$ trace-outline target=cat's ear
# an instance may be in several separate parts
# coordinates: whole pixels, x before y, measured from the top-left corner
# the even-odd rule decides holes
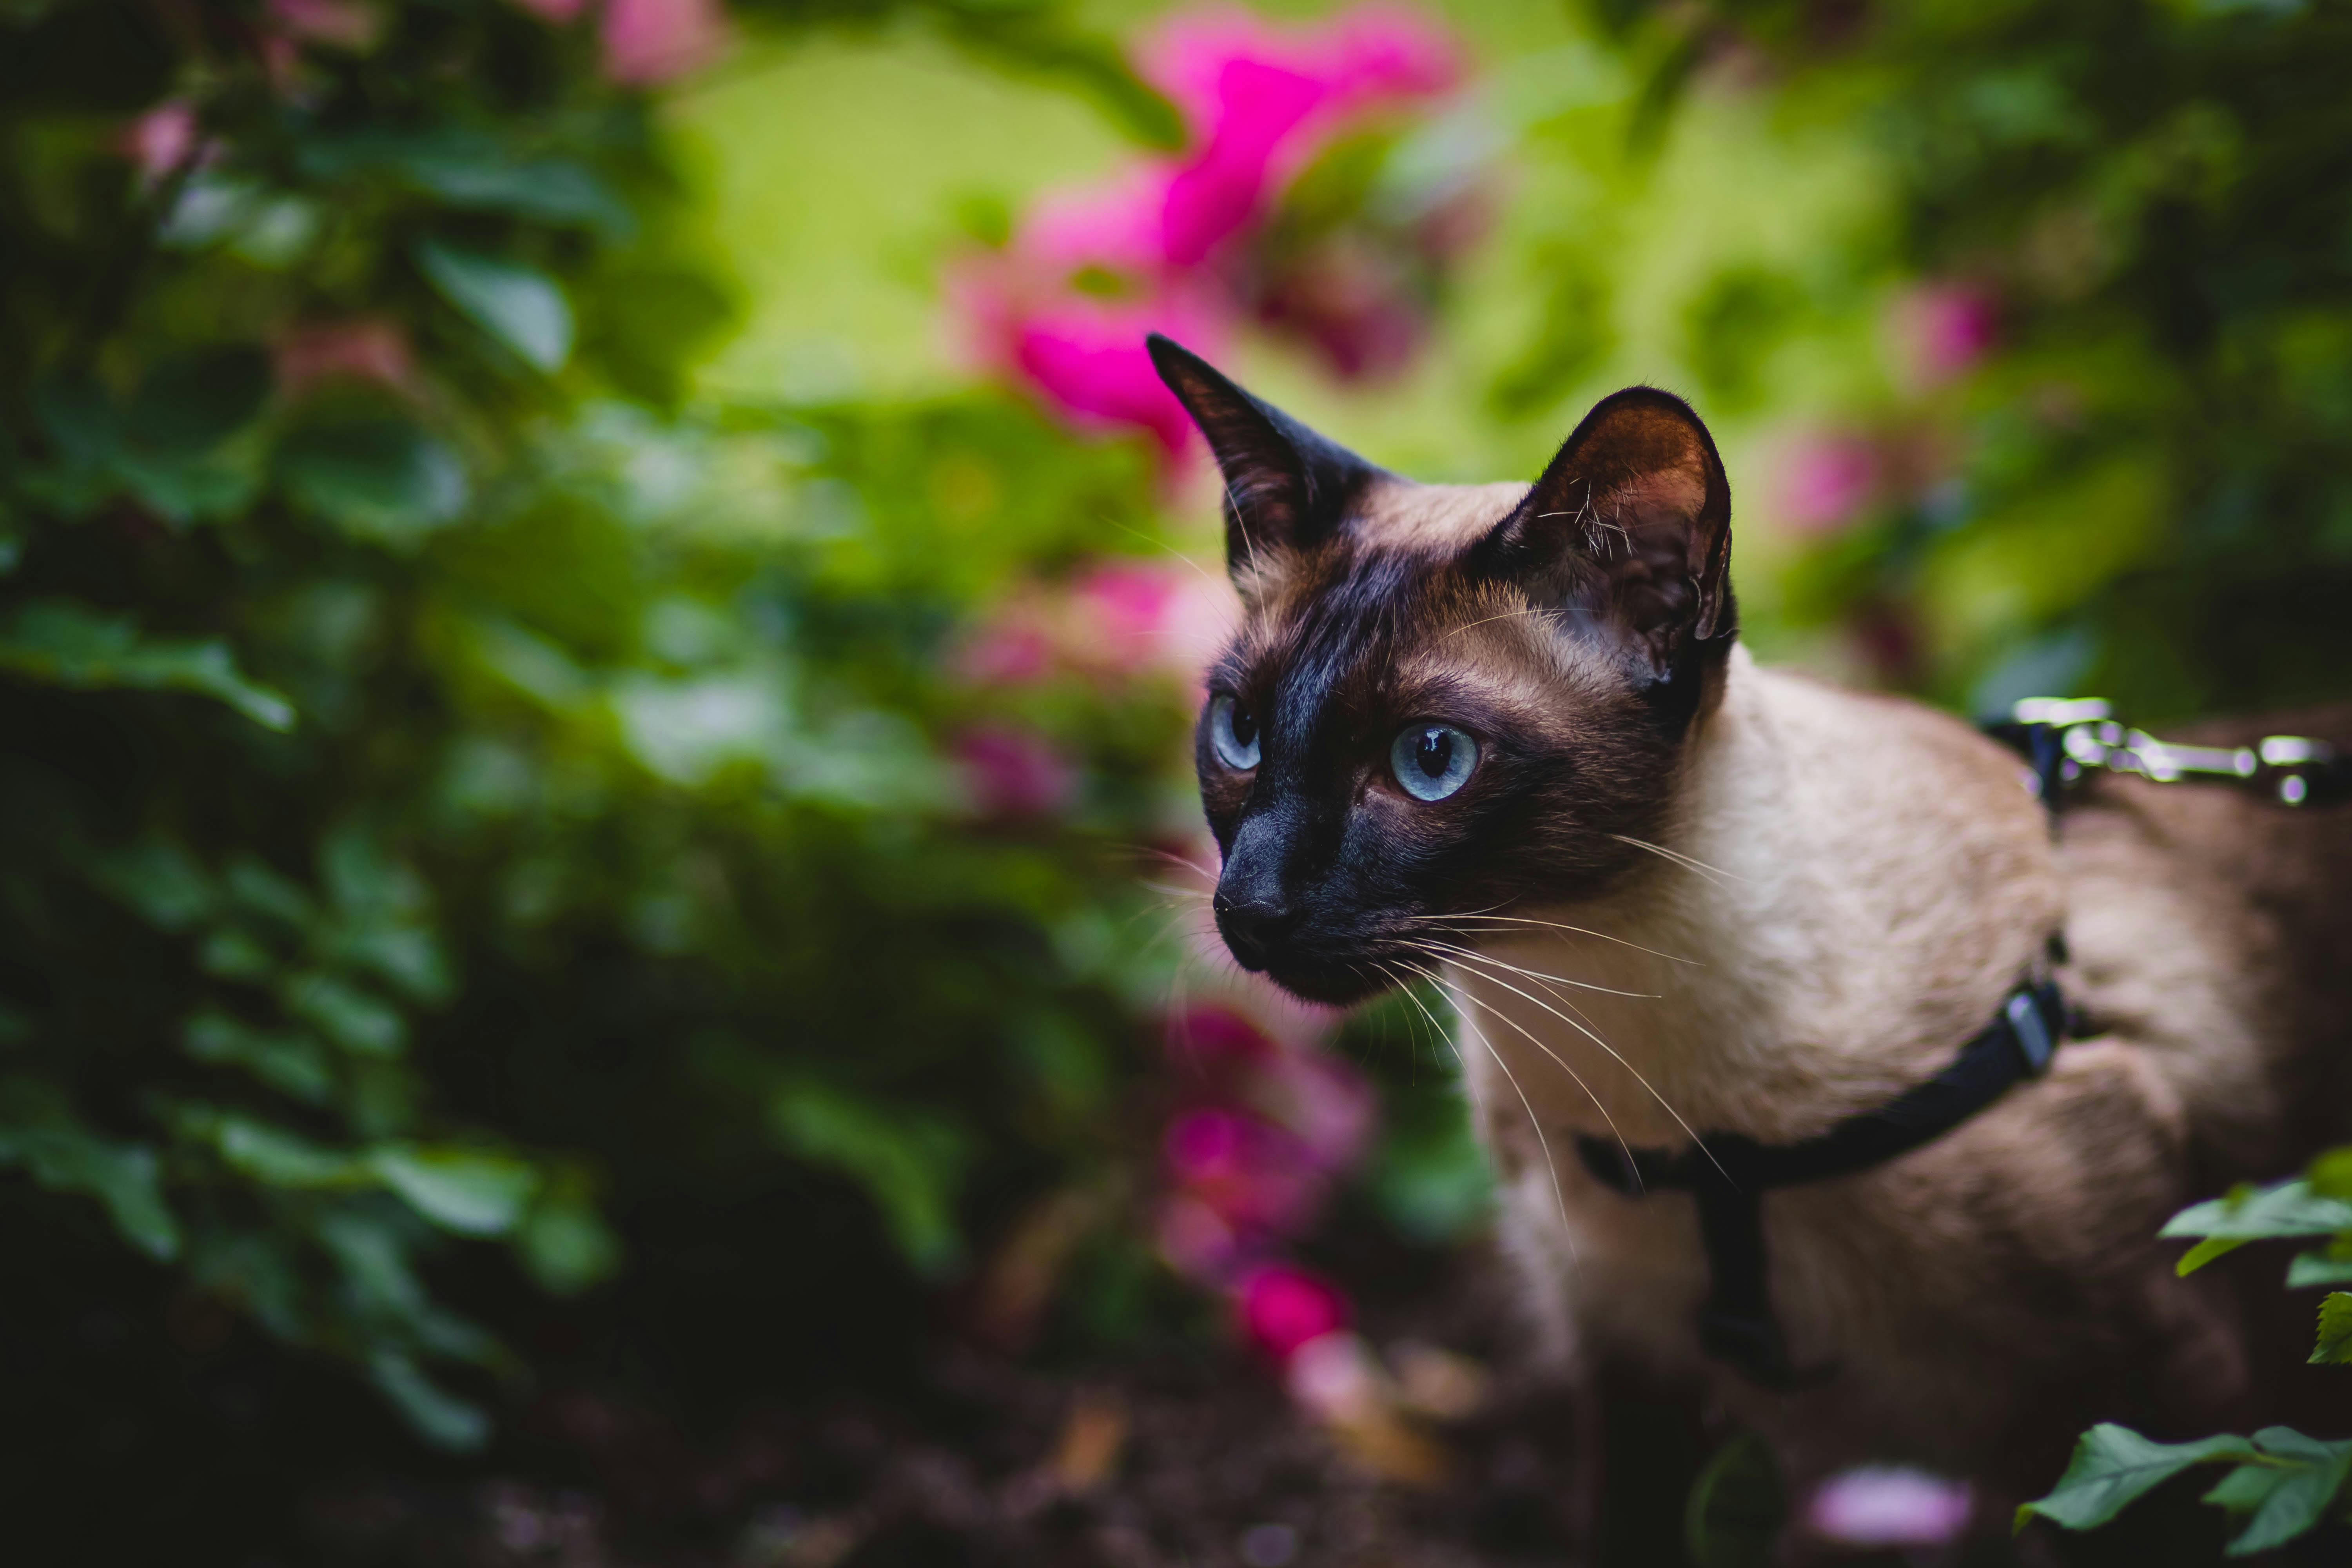
[[[1727,479],[1710,434],[1688,404],[1658,389],[1636,385],[1602,399],[1583,419],[1527,496],[1474,552],[1485,570],[1514,579],[1547,602],[1572,604],[1615,630],[1659,679],[1667,677],[1694,647],[1728,647],[1736,629],[1736,612],[1728,577],[1730,503]]]
[[[1349,502],[1379,471],[1375,467],[1244,391],[1196,355],[1162,335],[1151,334],[1147,346],[1156,370],[1203,434],[1223,478],[1228,568],[1244,591],[1281,569],[1283,554],[1309,548],[1339,530]]]

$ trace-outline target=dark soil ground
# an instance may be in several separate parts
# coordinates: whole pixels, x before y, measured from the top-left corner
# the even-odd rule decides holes
[[[728,1431],[698,1441],[653,1414],[583,1388],[551,1393],[531,1409],[509,1470],[472,1481],[425,1483],[378,1471],[322,1486],[305,1507],[302,1527],[320,1560],[341,1564],[694,1568],[944,1568],[964,1564],[1034,1568],[1527,1568],[1568,1562],[1578,1527],[1572,1489],[1561,1485],[1580,1440],[1577,1410],[1558,1385],[1496,1342],[1496,1325],[1508,1321],[1486,1271],[1470,1268],[1435,1299],[1402,1304],[1364,1324],[1374,1344],[1442,1347],[1485,1386],[1453,1419],[1416,1422],[1445,1465],[1444,1479],[1396,1479],[1296,1407],[1268,1369],[1237,1353],[1207,1354],[1051,1374],[964,1350],[941,1356],[893,1398],[852,1394],[751,1411]],[[1620,1561],[1674,1563],[1682,1490],[1699,1437],[1666,1404],[1647,1415],[1656,1497],[1623,1510]],[[1637,1518],[1663,1530],[1641,1542]]]

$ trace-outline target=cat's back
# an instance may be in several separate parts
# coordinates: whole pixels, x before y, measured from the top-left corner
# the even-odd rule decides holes
[[[2096,775],[2073,794],[2058,825],[2058,847],[2068,887],[2069,991],[2090,1033],[2112,1033],[2145,1043],[2179,1086],[2200,1154],[2219,1180],[2283,1173],[2325,1142],[2352,1136],[2352,805],[2293,807],[2224,784],[2150,783],[2127,776]],[[2235,746],[2274,734],[2309,735],[2352,751],[2352,705],[2181,728],[2168,737],[2192,743]]]

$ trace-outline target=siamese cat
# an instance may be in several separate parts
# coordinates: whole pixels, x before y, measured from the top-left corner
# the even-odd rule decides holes
[[[1223,857],[1213,910],[1234,957],[1303,998],[1340,1005],[1426,980],[1452,999],[1473,1117],[1499,1175],[1502,1234],[1546,1334],[1570,1368],[1619,1357],[1706,1389],[1717,1411],[1769,1436],[1798,1480],[1853,1461],[1908,1461],[1977,1481],[1988,1512],[2053,1485],[2076,1432],[2105,1418],[2165,1436],[2202,1435],[2266,1414],[2262,1315],[2281,1300],[2275,1259],[2178,1279],[2163,1221],[2234,1182],[2290,1173],[2352,1120],[2352,811],[2300,813],[2222,788],[2097,778],[2047,814],[2013,754],[1945,713],[1756,665],[1738,642],[1727,477],[1708,431],[1684,401],[1643,386],[1603,398],[1532,485],[1424,486],[1380,469],[1255,399],[1180,346],[1154,339],[1158,369],[1205,436],[1224,477],[1228,562],[1245,615],[1211,673],[1195,749],[1204,811]],[[1822,1371],[1795,1388],[1762,1388],[1702,1353],[1694,1318],[1710,1277],[1689,1192],[1625,1195],[1587,1173],[1578,1140],[1685,1151],[1716,1134],[1785,1144],[1883,1105],[1947,1065],[2018,985],[2054,968],[2075,1023],[2047,1069],[1927,1145],[1860,1173],[1763,1195],[1769,1298],[1795,1359]],[[2352,713],[2295,716],[2294,728],[2352,742]],[[2289,1304],[2305,1347],[2309,1302]]]

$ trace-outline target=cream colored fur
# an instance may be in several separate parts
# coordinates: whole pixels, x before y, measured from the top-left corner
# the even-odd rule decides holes
[[[2200,1115],[2221,1142],[2258,1142],[2270,1113],[2258,979],[2219,911],[2135,823],[2097,820],[2057,847],[2013,757],[1948,716],[1759,668],[1734,651],[1719,705],[1699,721],[1656,866],[1606,899],[1509,911],[1599,934],[1505,924],[1444,973],[1457,998],[1469,1094],[1503,1179],[1503,1228],[1554,1346],[1574,1365],[1613,1353],[1706,1381],[1725,1405],[1774,1435],[1801,1472],[1853,1459],[1908,1457],[2001,1484],[2047,1480],[2054,1445],[2133,1363],[2165,1379],[2183,1419],[2224,1419],[2245,1388],[2244,1358],[2230,1303],[2203,1282],[2174,1279],[2154,1231],[2197,1192],[2185,1156]],[[1806,1137],[1934,1072],[1984,1023],[2063,924],[2074,954],[2061,976],[2072,998],[2121,1032],[2064,1046],[2053,1069],[1933,1144],[1871,1172],[1765,1197],[1772,1294],[1798,1361],[1835,1363],[1839,1374],[1812,1392],[1771,1395],[1704,1360],[1691,1323],[1707,1277],[1687,1194],[1624,1198],[1590,1179],[1572,1148],[1578,1133],[1669,1148],[1718,1130],[1779,1142]]]

